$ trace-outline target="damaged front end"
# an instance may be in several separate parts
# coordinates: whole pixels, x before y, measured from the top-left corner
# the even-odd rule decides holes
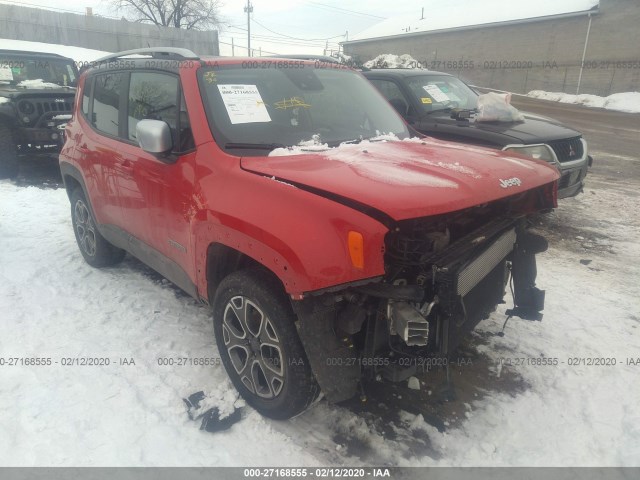
[[[312,367],[325,396],[332,401],[342,401],[355,395],[362,379],[380,377],[390,381],[403,381],[416,372],[417,358],[452,358],[462,338],[501,304],[511,277],[515,308],[508,311],[509,315],[535,320],[541,320],[544,303],[544,291],[536,288],[536,254],[546,250],[548,244],[544,238],[529,231],[527,218],[518,207],[521,203],[508,199],[436,217],[401,221],[388,233],[385,243],[385,278],[380,282],[349,288],[340,292],[308,297],[293,304],[299,319],[298,329]]]

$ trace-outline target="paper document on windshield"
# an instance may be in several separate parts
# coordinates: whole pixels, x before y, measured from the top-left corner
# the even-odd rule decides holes
[[[443,92],[440,88],[435,85],[430,84],[422,87],[436,102],[445,102],[450,100],[447,94]]]
[[[218,85],[221,96],[232,124],[236,124],[262,122],[270,122],[271,119],[258,89],[256,85],[246,85]]]
[[[15,78],[13,78],[13,73],[10,67],[8,66],[0,66],[0,81],[11,81]]]

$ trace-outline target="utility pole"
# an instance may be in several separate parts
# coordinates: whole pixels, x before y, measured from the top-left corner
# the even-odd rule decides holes
[[[253,11],[253,5],[251,5],[251,0],[247,0],[247,4],[244,8],[244,10],[247,14],[247,46],[248,54],[250,57],[252,56],[251,51],[250,28],[250,15]]]
[[[576,91],[577,96],[580,92],[581,81],[583,75],[584,65],[591,27],[592,17],[590,13],[588,16],[589,20],[588,25],[584,46],[581,63],[580,68],[579,76]]]
[[[231,37],[232,54],[232,56],[235,56],[234,39],[235,38]]]

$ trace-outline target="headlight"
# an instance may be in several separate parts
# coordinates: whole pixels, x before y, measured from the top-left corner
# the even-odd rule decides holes
[[[537,144],[535,145],[508,145],[502,149],[505,151],[514,151],[514,152],[529,156],[536,159],[544,160],[550,163],[557,164],[558,162],[556,155],[550,146],[546,144]]]

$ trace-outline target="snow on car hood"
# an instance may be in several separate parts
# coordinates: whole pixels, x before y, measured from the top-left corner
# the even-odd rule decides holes
[[[46,82],[41,79],[35,79],[33,80],[24,80],[16,84],[16,86],[25,88],[30,89],[48,89],[55,88],[59,89],[64,87],[55,83]]]
[[[274,150],[269,157],[242,157],[241,166],[245,170],[343,197],[374,208],[397,220],[427,216],[458,210],[512,195],[555,181],[559,176],[556,169],[547,164],[510,153],[434,140],[412,140],[353,144],[343,144],[338,147],[306,151],[304,146]]]
[[[470,122],[469,127],[506,135],[526,144],[537,143],[543,143],[549,141],[580,137],[581,133],[553,119],[525,112],[521,112],[524,116],[525,120],[522,122]]]

